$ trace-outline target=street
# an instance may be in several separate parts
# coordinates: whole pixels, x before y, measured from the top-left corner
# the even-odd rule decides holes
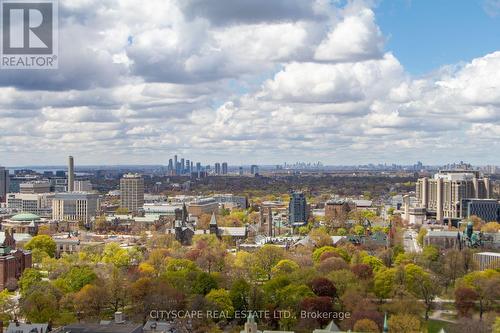
[[[409,253],[413,252],[417,252],[417,253],[422,251],[422,249],[418,243],[417,242],[417,233],[415,230],[411,229],[406,229],[404,232],[403,244],[404,246],[405,252],[409,252]]]

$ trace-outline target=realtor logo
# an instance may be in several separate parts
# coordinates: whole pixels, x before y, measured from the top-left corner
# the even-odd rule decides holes
[[[0,0],[1,16],[1,61],[1,69],[44,69],[57,68],[58,62],[57,52],[58,50],[57,21],[58,17],[57,4],[56,0]]]

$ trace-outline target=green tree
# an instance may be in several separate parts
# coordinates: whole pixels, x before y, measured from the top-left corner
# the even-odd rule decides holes
[[[18,284],[19,285],[21,294],[25,294],[32,286],[42,281],[42,275],[38,270],[30,268],[26,269],[25,269],[20,278]]]
[[[166,271],[162,274],[162,278],[172,285],[176,289],[184,293],[190,293],[193,289],[193,284],[197,276],[200,271],[194,262],[186,259],[169,259],[166,266]]]
[[[4,290],[0,292],[0,320],[4,321],[8,321],[12,319],[14,319],[12,315],[13,315],[16,308],[16,302],[13,297],[9,293],[7,289],[4,289]]]
[[[353,227],[352,232],[357,235],[364,235],[365,233],[365,231],[364,227],[360,225],[357,225]]]
[[[248,301],[250,293],[251,288],[249,283],[245,281],[245,279],[240,278],[234,281],[229,292],[230,297],[235,310],[238,311],[244,311],[248,310],[248,305],[249,307]]]
[[[224,289],[214,289],[208,293],[204,298],[217,309],[217,311],[223,312],[225,316],[230,317],[234,315],[234,309],[230,295],[228,291]]]
[[[476,271],[466,274],[458,283],[457,287],[463,286],[471,288],[476,292],[478,301],[479,302],[480,318],[482,319],[484,312],[488,311],[496,300],[500,298],[500,288],[497,287],[500,285],[500,272],[490,269],[483,271]]]
[[[77,292],[86,285],[90,284],[96,280],[97,276],[93,269],[87,266],[76,266],[71,268],[68,272],[61,277],[55,281],[55,285],[64,291],[69,292]]]
[[[347,230],[344,228],[339,228],[336,230],[336,234],[339,236],[343,236],[347,235]]]
[[[309,234],[310,239],[313,241],[315,246],[318,247],[328,246],[332,245],[332,240],[330,236],[324,227],[320,228],[315,228],[310,231]]]
[[[279,308],[284,309],[298,309],[298,305],[304,298],[309,297],[313,297],[315,296],[313,292],[310,287],[304,284],[297,284],[293,283],[295,284],[290,284],[281,289],[277,290],[276,297],[277,295],[277,301]]]
[[[365,256],[364,255],[361,261],[361,262],[370,266],[373,270],[375,272],[385,267],[381,259],[378,258],[374,256],[368,255]]]
[[[56,244],[55,242],[50,236],[46,235],[38,235],[34,237],[25,245],[25,249],[32,251],[36,249],[44,252],[48,255],[53,258],[55,256],[56,250]]]
[[[50,321],[55,321],[59,316],[59,308],[57,291],[46,281],[41,281],[31,286],[25,293],[20,300],[21,313],[25,316],[25,318],[31,322],[38,323],[46,323]]]
[[[439,251],[436,247],[432,246],[425,246],[422,251],[422,255],[424,259],[427,263],[437,261],[439,257]]]
[[[103,262],[112,264],[118,268],[124,268],[129,266],[131,261],[131,257],[129,251],[120,247],[120,243],[113,242],[106,244],[104,250],[102,260]]]
[[[492,328],[493,329],[493,333],[500,333],[500,316],[496,317],[496,318]]]
[[[212,289],[217,289],[217,282],[215,278],[210,274],[205,272],[199,272],[197,275],[193,285],[192,292],[194,294],[198,294],[205,295],[209,293]]]
[[[419,232],[417,236],[417,241],[420,246],[423,246],[424,240],[424,238],[427,234],[427,229],[425,228],[420,228]]]
[[[425,312],[425,319],[428,320],[428,316],[431,309],[433,300],[437,296],[439,291],[438,284],[436,280],[432,278],[431,274],[425,272],[423,268],[414,264],[409,264],[405,266],[405,275],[407,287],[409,291],[424,302],[426,311]]]
[[[348,252],[343,248],[339,247],[325,246],[315,250],[312,255],[313,262],[317,262],[316,263],[320,261],[322,255],[327,252],[331,252],[334,253],[343,259],[347,262],[351,261],[350,260],[350,256]]]
[[[293,261],[289,259],[283,259],[278,262],[272,269],[272,273],[273,275],[290,274],[296,271],[300,268],[298,264]]]
[[[389,298],[391,295],[395,285],[397,270],[394,268],[383,269],[376,272],[374,279],[374,291],[377,296],[382,299]]]
[[[262,247],[256,252],[257,260],[257,266],[260,272],[266,275],[268,280],[271,279],[271,275],[272,269],[281,259],[283,259],[285,253],[283,249],[277,246],[267,244]]]

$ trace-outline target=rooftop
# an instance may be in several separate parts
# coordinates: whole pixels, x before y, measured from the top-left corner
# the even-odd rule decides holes
[[[477,253],[477,255],[484,255],[491,256],[500,257],[500,253],[492,252],[479,252],[481,253]]]
[[[6,333],[33,333],[31,332],[39,333],[43,333],[47,332],[48,328],[48,324],[31,324],[17,323],[11,322],[8,327],[6,331]]]
[[[69,333],[142,333],[143,329],[142,325],[135,324],[131,323],[123,323],[105,322],[100,323],[79,323],[68,325],[62,328],[62,332]]]
[[[19,213],[21,214],[17,214],[10,218],[11,221],[28,222],[33,221],[37,221],[41,219],[38,215],[30,213]]]

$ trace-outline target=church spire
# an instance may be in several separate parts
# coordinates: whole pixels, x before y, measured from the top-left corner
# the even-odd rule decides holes
[[[213,226],[217,226],[217,220],[214,212],[213,211],[210,221],[210,225]]]
[[[385,312],[384,319],[383,332],[386,333],[384,332],[389,332],[387,317],[387,312]]]

